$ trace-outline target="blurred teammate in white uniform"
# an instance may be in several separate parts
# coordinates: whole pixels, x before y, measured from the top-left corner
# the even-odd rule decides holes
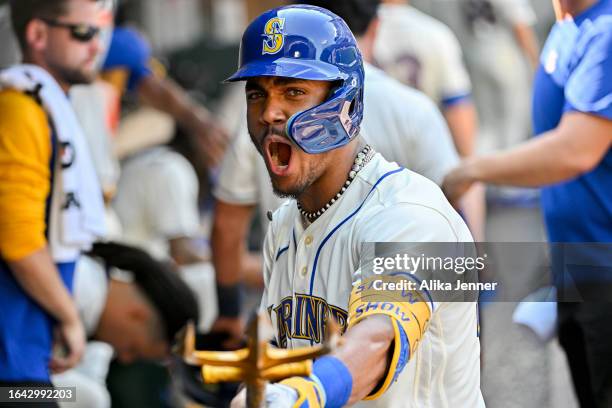
[[[455,36],[449,28],[442,23],[412,7],[407,0],[385,0],[379,9],[379,27],[373,53],[375,63],[386,72],[401,82],[424,92],[438,104],[446,119],[454,139],[457,149],[461,156],[467,156],[473,152],[476,128],[476,112],[470,97],[471,93],[471,83],[462,59],[461,49]]]
[[[476,148],[479,152],[488,152],[512,146],[527,138],[530,132],[530,106],[531,78],[538,61],[538,44],[533,28],[536,21],[535,13],[527,0],[413,0],[414,6],[447,24],[458,38],[464,52],[467,68],[473,81],[473,94],[479,117],[479,129]]]

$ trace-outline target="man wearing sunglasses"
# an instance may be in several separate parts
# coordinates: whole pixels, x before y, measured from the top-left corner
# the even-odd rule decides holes
[[[21,49],[24,63],[0,72],[0,308],[0,383],[16,385],[50,385],[49,371],[60,372],[74,366],[82,355],[85,343],[85,333],[70,293],[75,262],[81,250],[89,248],[93,240],[104,234],[102,197],[82,131],[67,98],[67,92],[72,85],[91,82],[97,75],[96,61],[102,48],[98,36],[101,11],[100,2],[91,0],[18,0],[10,2],[13,27]],[[63,353],[51,353],[53,345]]]

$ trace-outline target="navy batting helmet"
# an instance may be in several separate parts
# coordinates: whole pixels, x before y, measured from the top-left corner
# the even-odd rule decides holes
[[[310,109],[296,113],[287,122],[286,131],[290,138],[304,151],[311,154],[324,152],[345,145],[358,134],[363,115],[363,97],[364,75],[362,58],[353,35],[343,20],[326,9],[304,5],[292,5],[269,10],[258,17],[248,26],[242,37],[238,69],[227,81],[238,81],[261,76],[276,76],[312,80],[337,81],[339,85],[335,87],[326,101]]]

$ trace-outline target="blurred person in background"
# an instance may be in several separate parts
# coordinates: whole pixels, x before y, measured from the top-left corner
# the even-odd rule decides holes
[[[33,384],[50,385],[49,371],[60,372],[72,367],[80,360],[85,344],[85,332],[70,294],[75,263],[81,250],[88,249],[94,240],[105,233],[103,200],[100,187],[92,165],[83,132],[68,101],[67,93],[72,85],[91,82],[97,74],[95,61],[100,50],[100,3],[92,0],[19,0],[11,2],[12,25],[21,49],[24,65],[17,65],[0,73],[0,197],[0,296],[3,312],[0,316],[0,381],[4,384]],[[55,327],[55,342],[64,351],[52,354]]]
[[[475,152],[478,129],[478,117],[476,108],[471,96],[472,88],[471,82],[463,60],[462,50],[454,33],[443,23],[413,7],[409,0],[383,0],[378,10],[378,29],[372,52],[372,62],[395,79],[407,85],[422,91],[433,100],[444,115],[460,157],[467,157]],[[462,210],[475,240],[482,241],[484,237],[484,219],[486,215],[485,195],[484,186],[475,184],[466,198],[470,204]]]
[[[143,35],[134,29],[125,27],[116,27],[113,32],[109,51],[103,65],[102,78],[114,86],[116,93],[114,104],[115,112],[111,114],[118,120],[120,116],[120,97],[126,92],[133,92],[146,104],[158,110],[169,114],[191,139],[192,147],[197,150],[198,155],[210,169],[216,167],[219,163],[225,151],[229,138],[226,130],[211,114],[207,109],[192,99],[187,92],[177,85],[173,80],[166,76],[163,67],[151,57],[151,49]],[[119,122],[115,121],[114,126]]]
[[[190,237],[198,232],[197,196],[198,184],[191,166],[183,157],[163,145],[170,141],[174,132],[173,116],[151,108],[140,109],[126,116],[127,126],[122,126],[120,96],[132,91],[148,95],[150,89],[158,87],[171,94],[170,99],[178,99],[178,102],[166,101],[170,111],[176,115],[201,119],[197,126],[198,134],[215,139],[225,140],[224,131],[219,129],[206,109],[196,104],[169,79],[163,77],[163,69],[153,70],[159,64],[151,57],[149,48],[143,36],[133,29],[113,28],[112,21],[117,2],[110,1],[103,18],[103,52],[99,54],[98,62],[104,69],[101,76],[92,83],[73,87],[70,91],[70,98],[91,149],[91,155],[104,195],[105,201],[110,204],[116,195],[120,176],[119,159],[126,159],[129,164],[121,183],[131,187],[122,189],[122,194],[117,205],[121,210],[120,218],[121,224],[114,237],[122,236],[129,242],[143,246],[160,259],[170,255],[179,265],[202,261],[203,257],[183,238]],[[140,180],[144,175],[132,170],[136,163],[148,157],[147,152],[156,157],[153,163],[159,176],[148,177],[152,188],[159,184],[161,189],[175,187],[186,193],[180,193],[176,190],[161,196],[176,200],[166,207],[166,214],[148,210],[142,200],[151,201],[155,194],[152,190],[144,196],[131,188],[134,177]],[[210,157],[204,160],[210,165],[210,158],[220,154],[215,149],[221,148],[225,142],[217,143],[213,139],[209,147]],[[168,220],[169,212],[177,213],[182,219]],[[170,240],[168,251],[168,243],[159,243],[159,237]],[[154,228],[165,220],[165,228]],[[142,233],[147,229],[155,230],[148,233]],[[145,217],[147,222],[137,222]],[[203,123],[204,117],[211,122]],[[202,140],[202,147],[208,140]],[[167,228],[174,229],[168,233]],[[172,176],[165,177],[170,172]]]
[[[213,270],[205,255],[205,249],[196,245],[194,241],[201,235],[198,201],[199,182],[191,162],[167,144],[174,134],[174,125],[167,122],[174,120],[188,139],[188,145],[195,150],[194,157],[210,169],[216,166],[228,140],[225,130],[205,108],[197,103],[181,88],[165,75],[163,67],[151,57],[151,50],[143,34],[131,28],[116,27],[113,31],[110,47],[103,66],[102,79],[111,85],[114,95],[111,99],[110,126],[115,132],[114,146],[130,145],[127,149],[121,148],[121,169],[112,203],[122,227],[121,241],[141,248],[159,261],[176,263],[175,272],[196,292],[200,316],[199,327],[202,331],[211,324],[216,308]],[[129,362],[120,361],[112,365],[108,379],[115,404],[158,406],[166,399],[158,389],[168,390],[169,380],[167,368],[155,362]],[[124,116],[121,112],[121,97],[127,94],[134,95],[144,103],[136,110]]]
[[[538,44],[533,27],[536,21],[536,16],[528,0],[412,0],[411,4],[448,25],[456,35],[462,47],[467,68],[472,80],[473,97],[478,113],[479,123],[475,151],[485,153],[514,146],[527,139],[531,132],[530,113],[530,98],[533,73],[537,66]],[[558,392],[552,389],[568,390],[569,380],[565,375],[557,385],[550,379],[556,377],[550,367],[554,358],[563,364],[563,357],[556,343],[543,344],[532,331],[513,323],[513,313],[519,299],[509,302],[492,301],[481,307],[481,331],[484,354],[482,387],[485,400],[501,407],[550,405]],[[545,242],[545,234],[537,190],[508,187],[487,186],[487,207],[485,237],[488,242]],[[538,288],[548,280],[546,272],[538,266],[543,264],[547,252],[541,246],[541,251],[524,254],[526,267],[498,274],[500,286],[510,288],[526,281],[529,288]],[[508,246],[496,245],[490,254],[498,265],[512,265],[515,254]],[[509,352],[519,356],[512,365],[500,370]],[[516,386],[510,388],[504,386],[509,380]]]
[[[398,81],[422,91],[435,101],[446,118],[458,152],[463,157],[471,155],[474,151],[477,128],[477,113],[471,98],[471,83],[462,59],[462,52],[456,37],[449,28],[442,23],[412,7],[407,0],[383,0],[378,13],[380,23],[373,51],[373,62]]]
[[[529,104],[532,78],[538,63],[538,41],[533,27],[536,22],[536,15],[530,3],[526,0],[413,0],[414,6],[440,20],[449,26],[457,37],[464,53],[466,65],[472,80],[474,102],[477,108],[479,123],[475,149],[478,153],[484,153],[513,146],[525,140],[531,132]],[[502,202],[532,203],[537,197],[521,190],[505,188],[507,189],[489,189],[488,195],[494,199],[493,205]]]
[[[558,20],[544,46],[535,78],[532,110],[535,138],[507,150],[467,159],[445,179],[444,188],[450,197],[458,197],[475,181],[495,184],[528,187],[541,187],[541,200],[552,257],[553,277],[561,298],[558,304],[558,332],[559,340],[567,355],[578,400],[583,407],[609,407],[612,403],[612,375],[609,362],[612,358],[612,310],[608,303],[612,298],[610,283],[609,245],[612,241],[612,92],[612,29],[612,0],[553,0]],[[555,253],[556,243],[564,243],[584,259],[588,260],[587,267],[572,272],[571,258],[564,260]],[[583,298],[581,303],[562,302],[565,294],[574,284]],[[607,243],[598,245],[584,243]],[[596,296],[590,293],[595,288]]]
[[[149,47],[142,34],[132,29],[118,27],[114,29],[102,76],[114,87],[118,95],[134,92],[146,100],[151,89],[157,89],[159,93],[152,104],[155,109],[139,109],[121,118],[119,122],[110,126],[116,130],[114,143],[118,157],[121,161],[120,175],[112,203],[122,227],[121,241],[143,249],[158,260],[175,262],[181,275],[195,289],[201,304],[202,328],[210,323],[216,304],[212,287],[213,273],[205,249],[195,243],[202,236],[198,198],[199,184],[193,163],[174,148],[175,130],[172,119],[180,126],[182,122],[177,117],[177,112],[196,121],[198,132],[196,137],[190,137],[190,146],[199,146],[194,155],[199,161],[204,157],[200,149],[209,149],[203,161],[210,166],[217,165],[217,154],[224,152],[227,136],[224,129],[217,125],[218,121],[204,108],[192,101],[190,97],[162,72],[153,68],[158,65],[151,57]],[[209,136],[220,143],[207,144]]]
[[[110,398],[106,385],[106,377],[113,355],[121,362],[128,363],[140,360],[164,360],[169,357],[171,344],[179,330],[189,321],[198,321],[198,307],[195,295],[169,264],[157,261],[140,249],[112,242],[95,244],[91,252],[80,259],[75,272],[74,287],[75,300],[88,337],[88,347],[82,363],[70,371],[51,377],[56,386],[77,386],[77,403],[60,403],[62,407],[102,408],[110,406]]]
[[[536,15],[528,0],[413,0],[415,6],[448,25],[457,37],[462,48],[467,68],[473,82],[473,95],[479,118],[479,128],[476,151],[485,152],[514,145],[527,138],[530,130],[528,101],[530,93],[532,75],[537,67],[538,59],[538,41],[533,27],[536,22]]]
[[[157,260],[174,263],[178,274],[193,288],[197,295],[200,306],[201,321],[198,327],[204,331],[209,329],[216,312],[217,305],[214,286],[214,273],[208,252],[198,206],[198,179],[191,163],[182,155],[167,145],[147,147],[135,152],[122,160],[121,171],[116,195],[112,205],[120,221],[122,228],[121,241],[138,247],[146,251]],[[121,137],[128,137],[133,135],[121,133]]]
[[[425,176],[438,184],[459,159],[443,117],[433,102],[425,95],[398,82],[370,64],[378,23],[376,16],[379,0],[352,0],[328,1],[301,1],[300,3],[325,7],[344,19],[355,36],[364,59],[365,77],[363,135],[370,144],[386,158]],[[225,118],[240,118],[231,128],[235,129],[236,135],[221,166],[218,183],[213,192],[217,200],[211,242],[218,285],[219,317],[212,330],[227,331],[238,338],[242,333],[242,324],[240,319],[242,286],[244,282],[254,283],[256,287],[263,287],[261,262],[247,251],[246,240],[254,210],[258,207],[259,222],[265,231],[270,218],[267,214],[276,210],[283,200],[275,195],[264,162],[250,140],[246,125],[246,105],[242,88],[234,88],[241,93],[228,101]],[[474,214],[469,207],[475,205],[471,200],[463,204],[469,214]],[[479,225],[473,218],[469,220],[470,226]]]
[[[128,151],[124,153],[121,171],[113,204],[123,227],[123,238],[128,242],[146,249],[155,257],[162,258],[169,256],[179,264],[186,265],[205,261],[202,250],[193,245],[192,239],[198,235],[200,227],[198,205],[198,180],[191,163],[180,154],[164,144],[172,138],[173,128],[162,127],[169,130],[159,135],[158,129],[147,129],[146,121],[153,120],[157,123],[164,123],[161,113],[140,110],[134,113],[142,117],[135,120],[145,126],[135,126],[136,130],[119,132],[116,142],[136,140],[136,144]],[[112,84],[117,96],[133,91],[145,102],[161,112],[168,114],[192,136],[190,146],[197,150],[195,156],[212,168],[217,165],[224,152],[228,137],[224,127],[202,106],[196,103],[189,96],[161,71],[153,68],[160,65],[152,61],[149,47],[143,36],[133,29],[117,27],[113,32],[109,50],[103,66],[102,78]],[[121,114],[110,112],[111,129],[122,130],[118,120]],[[120,103],[117,97],[113,103]]]
[[[198,205],[198,179],[192,166],[186,158],[166,145],[146,147],[123,158],[121,165],[121,175],[118,182],[117,193],[113,201],[113,206],[119,217],[123,230],[122,239],[126,242],[144,249],[157,259],[164,260],[171,259],[179,265],[186,265],[206,261],[202,250],[195,247],[192,241],[200,235],[200,223]],[[121,134],[121,139],[132,135]]]
[[[118,241],[130,243],[143,249],[160,262],[176,262],[177,268],[168,269],[196,292],[201,320],[200,328],[211,325],[216,305],[213,273],[210,264],[204,263],[203,250],[194,245],[192,240],[200,234],[198,207],[198,181],[191,165],[185,158],[165,145],[174,133],[173,116],[149,107],[142,107],[126,115],[119,114],[120,95],[136,90],[138,85],[147,75],[161,75],[159,70],[152,72],[155,65],[142,35],[132,30],[112,29],[112,13],[109,21],[110,33],[105,39],[110,47],[102,57],[101,64],[112,58],[116,67],[111,69],[102,78],[90,85],[77,87],[71,91],[71,99],[81,122],[86,130],[94,161],[107,204],[107,217],[114,218],[115,232],[112,238]],[[81,399],[80,406],[91,406],[97,395],[102,396],[98,406],[107,406],[110,395],[104,384],[109,380],[114,404],[148,405],[159,404],[166,400],[169,387],[168,370],[157,361],[147,361],[140,358],[122,358],[122,353],[109,371],[110,357],[106,346],[97,341],[88,343],[85,353],[85,360],[74,369],[52,379],[57,383],[68,384],[79,387]],[[95,299],[94,292],[98,288],[98,296],[106,296],[105,286],[99,285],[88,288],[88,298]],[[109,298],[109,305],[120,311],[127,303]],[[79,264],[76,276],[91,273]],[[112,35],[116,39],[123,34],[123,42],[111,42]],[[117,44],[131,52],[123,53],[117,51]],[[129,333],[120,329],[111,340],[117,340],[120,333]],[[121,168],[119,172],[119,159],[124,159]]]

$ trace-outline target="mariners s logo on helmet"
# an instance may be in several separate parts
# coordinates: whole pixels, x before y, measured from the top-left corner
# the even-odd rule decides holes
[[[264,36],[262,54],[275,54],[280,51],[283,45],[284,41],[284,35],[283,31],[285,19],[277,17],[273,17],[266,22],[264,30],[266,32],[262,35]]]

